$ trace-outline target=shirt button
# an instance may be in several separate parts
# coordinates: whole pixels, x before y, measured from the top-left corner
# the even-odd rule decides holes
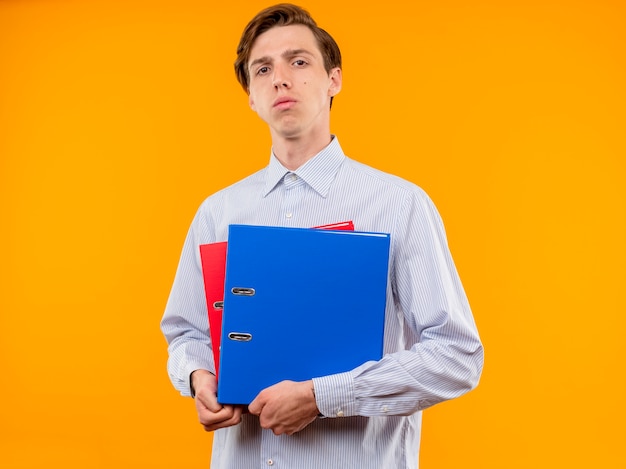
[[[267,465],[270,466],[271,466],[275,463],[274,462],[272,459],[268,459],[267,461]]]
[[[342,417],[344,416],[344,412],[340,410],[340,412],[339,410],[336,414],[337,417]]]
[[[285,214],[286,218],[290,218],[292,217],[292,213],[290,212]]]
[[[389,411],[388,406],[386,406],[386,405],[382,407],[382,412],[387,413]]]

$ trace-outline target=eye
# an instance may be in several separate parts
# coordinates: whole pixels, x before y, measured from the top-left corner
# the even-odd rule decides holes
[[[304,60],[302,59],[298,59],[293,62],[293,65],[300,67],[304,66],[308,63]]]
[[[263,75],[269,72],[269,67],[265,66],[263,66],[258,69],[256,73],[258,75]]]

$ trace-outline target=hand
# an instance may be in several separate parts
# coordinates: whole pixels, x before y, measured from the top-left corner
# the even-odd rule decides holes
[[[261,428],[271,429],[275,435],[287,434],[291,435],[303,429],[318,417],[319,411],[316,404],[312,381],[299,382],[283,381],[261,391],[249,406],[250,413],[259,416]]]
[[[206,370],[195,370],[191,376],[192,384],[195,391],[195,403],[200,422],[206,431],[213,431],[222,428],[239,424],[241,422],[242,406],[223,405],[219,404],[216,397],[217,382],[215,376]]]

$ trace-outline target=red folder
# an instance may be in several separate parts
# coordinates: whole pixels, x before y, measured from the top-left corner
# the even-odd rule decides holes
[[[216,377],[218,376],[222,321],[226,261],[227,241],[221,242],[199,245],[208,314],[209,330],[211,339],[215,366]],[[354,226],[352,221],[343,222],[313,227],[317,229],[336,230],[354,230]]]
[[[346,222],[342,222],[331,224],[313,227],[316,229],[337,230],[347,230],[352,231],[354,230],[354,226],[352,221],[344,221]]]
[[[218,242],[209,244],[200,245],[200,251],[204,283],[208,314],[209,330],[212,343],[216,377],[218,373],[222,315],[224,292],[225,269],[227,242]]]

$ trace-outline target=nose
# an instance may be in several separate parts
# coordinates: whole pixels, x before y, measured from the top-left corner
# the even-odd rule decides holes
[[[276,89],[283,88],[289,88],[291,84],[286,71],[283,67],[275,66],[274,71],[273,80],[272,84]]]

